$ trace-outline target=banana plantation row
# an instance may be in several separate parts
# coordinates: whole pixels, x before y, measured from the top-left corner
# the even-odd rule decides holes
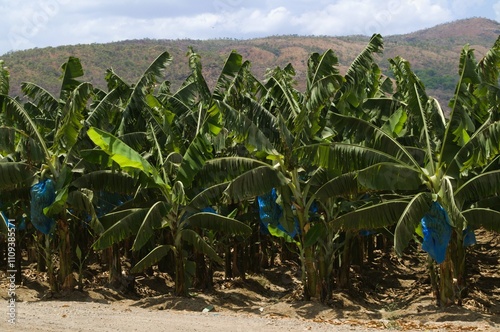
[[[38,270],[48,272],[51,291],[75,288],[74,271],[79,272],[78,286],[82,287],[82,272],[96,252],[109,268],[110,282],[122,278],[121,257],[126,256],[134,263],[130,274],[147,273],[155,265],[175,276],[175,294],[187,295],[190,287],[209,287],[214,271],[224,267],[227,276],[240,276],[259,267],[270,246],[281,246],[283,255],[300,261],[304,298],[330,299],[334,288],[349,287],[349,266],[364,247],[370,256],[374,246],[373,238],[382,233],[400,256],[412,242],[429,252],[428,268],[437,301],[442,305],[457,303],[466,295],[466,247],[474,243],[474,230],[480,227],[500,232],[500,162],[499,80],[500,41],[496,42],[482,59],[476,60],[473,50],[465,45],[458,60],[456,93],[449,103],[450,114],[446,117],[439,103],[426,94],[425,88],[406,60],[399,57],[390,59],[391,74],[382,74],[376,61],[383,48],[382,36],[374,35],[343,76],[333,50],[309,55],[305,92],[295,87],[293,66],[270,69],[262,82],[251,73],[251,64],[235,51],[229,54],[213,89],[209,87],[202,73],[200,56],[191,49],[187,53],[191,73],[177,90],[172,92],[168,79],[169,52],[161,53],[134,84],[125,81],[111,69],[106,70],[107,92],[79,79],[84,75],[79,59],[71,57],[62,66],[61,87],[58,97],[34,83],[22,83],[23,97],[9,96],[9,69],[0,61],[0,208],[2,212],[1,233],[7,234],[10,219],[15,226],[19,248],[38,247]]]

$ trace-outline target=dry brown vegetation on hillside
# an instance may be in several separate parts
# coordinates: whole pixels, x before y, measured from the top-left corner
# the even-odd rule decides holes
[[[0,56],[9,68],[11,75],[11,94],[15,95],[20,94],[20,82],[28,81],[43,85],[51,91],[58,91],[59,85],[60,66],[71,56],[80,57],[86,74],[85,79],[106,90],[104,75],[106,69],[112,67],[116,73],[128,82],[133,83],[154,58],[167,49],[174,59],[167,72],[167,78],[176,88],[190,72],[185,54],[191,45],[201,56],[205,76],[209,85],[214,83],[226,57],[234,49],[252,64],[252,70],[257,77],[263,78],[267,69],[278,66],[285,67],[289,62],[295,67],[298,88],[303,89],[305,82],[305,71],[308,55],[314,52],[321,53],[331,48],[339,58],[341,72],[345,71],[353,60],[366,45],[368,38],[363,36],[329,37],[272,36],[265,38],[246,40],[223,39],[202,41],[198,40],[133,40],[104,44],[77,45],[45,48],[14,52]],[[457,76],[456,72],[460,51],[465,44],[470,44],[479,58],[492,46],[500,32],[500,23],[480,17],[457,21],[404,35],[385,36],[384,52],[380,59],[380,66],[387,73],[387,59],[399,55],[408,60],[415,71],[426,85],[429,94],[435,96],[445,105],[453,93],[453,89]]]

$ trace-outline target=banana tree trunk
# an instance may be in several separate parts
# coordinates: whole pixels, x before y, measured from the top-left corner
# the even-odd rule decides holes
[[[440,292],[438,276],[436,272],[435,263],[431,256],[427,256],[427,268],[429,273],[431,285],[433,292],[434,297],[436,300],[436,305],[440,306],[439,305],[440,301]]]
[[[450,247],[448,248],[445,260],[439,265],[440,275],[440,281],[439,286],[440,290],[439,292],[440,296],[439,301],[441,307],[449,306],[455,303],[455,295],[453,281],[453,263],[451,258]]]
[[[175,257],[175,294],[178,296],[187,296],[188,294],[188,290],[186,286],[185,273],[185,269],[184,256],[182,252],[182,248],[177,248],[176,254]]]
[[[318,268],[319,272],[320,292],[320,301],[323,303],[327,303],[327,301],[331,299],[332,291],[331,272],[328,268],[330,262],[327,261],[327,257],[324,250],[322,248],[318,248],[319,251],[318,256]]]
[[[45,239],[45,235],[41,235],[36,237],[36,252],[37,268],[37,272],[39,273],[47,271],[47,258],[45,254],[46,252],[46,244],[44,243]]]
[[[465,268],[466,258],[466,249],[463,244],[463,235],[461,230],[454,229],[449,245],[447,249],[445,261],[440,264],[440,292],[439,303],[441,307],[457,304],[461,304],[462,300],[466,295],[466,272]]]
[[[44,247],[45,255],[45,261],[47,272],[49,283],[49,288],[52,293],[55,293],[59,291],[59,285],[56,274],[54,272],[54,268],[52,256],[52,250],[51,246],[50,237],[49,235],[44,235],[45,239],[45,249]]]
[[[118,287],[121,283],[121,265],[120,258],[119,245],[116,243],[114,243],[111,248],[107,248],[109,255],[109,277],[108,282],[116,287]]]
[[[226,244],[224,250],[225,248],[225,253],[224,258],[225,262],[224,267],[224,276],[226,280],[232,279],[233,278],[232,259],[232,255],[230,246],[227,244]]]
[[[200,289],[211,289],[213,285],[211,283],[211,278],[209,278],[209,273],[207,265],[204,254],[202,253],[197,252],[195,254],[196,272],[194,282],[194,287]]]
[[[463,236],[462,232],[455,231],[451,242],[452,250],[452,254],[454,278],[456,279],[456,298],[458,304],[461,305],[462,303],[462,299],[467,296],[466,271],[466,249],[463,243]]]
[[[350,286],[349,276],[350,268],[351,256],[352,242],[352,236],[351,232],[345,232],[345,240],[344,245],[341,256],[341,261],[340,265],[337,283],[337,287],[340,289],[348,289]]]
[[[351,261],[352,265],[357,265],[362,268],[364,262],[365,252],[365,243],[366,237],[361,238],[360,235],[357,235],[352,237],[352,248]]]
[[[312,247],[305,248],[305,259],[307,278],[308,289],[310,297],[314,297],[318,296],[318,288],[317,290],[318,282],[318,273],[316,267],[316,258],[314,254],[314,251]]]
[[[72,258],[70,236],[70,226],[67,220],[64,218],[59,220],[58,225],[58,233],[60,242],[59,247],[59,254],[60,264],[59,275],[62,282],[62,290],[69,291],[73,289],[75,285],[75,280],[72,273]]]
[[[260,273],[261,271],[261,256],[259,235],[260,231],[254,231],[259,228],[253,226],[253,230],[248,249],[249,250],[249,254],[248,258],[249,258],[248,265],[249,271],[255,273]]]
[[[233,278],[241,277],[239,278],[245,279],[244,272],[242,273],[241,269],[240,268],[239,259],[241,255],[240,252],[240,247],[236,241],[233,241],[233,249],[231,253],[231,262],[232,274]]]
[[[366,241],[367,251],[367,261],[368,263],[372,263],[373,262],[375,257],[374,253],[375,247],[374,243],[375,239],[374,239],[373,235],[371,235],[367,237]]]

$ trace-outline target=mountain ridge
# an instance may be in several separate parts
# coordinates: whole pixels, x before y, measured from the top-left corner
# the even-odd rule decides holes
[[[81,79],[87,81],[106,91],[106,83],[104,79],[106,69],[111,68],[128,83],[134,83],[151,62],[163,51],[168,51],[173,57],[172,63],[167,69],[165,78],[171,82],[173,88],[178,87],[189,73],[188,63],[186,55],[189,46],[200,54],[205,77],[210,87],[214,84],[227,57],[232,50],[236,51],[252,64],[252,71],[260,79],[264,79],[266,70],[278,66],[284,67],[290,62],[296,70],[297,87],[302,90],[305,85],[305,75],[308,56],[315,51],[321,53],[331,48],[339,58],[339,68],[341,72],[345,71],[353,60],[365,47],[370,37],[362,36],[309,36],[286,35],[242,40],[230,39],[197,40],[187,39],[178,40],[154,39],[129,40],[100,44],[84,44],[50,47],[11,52],[0,56],[11,72],[10,95],[21,95],[20,84],[27,81],[37,83],[54,94],[59,91],[61,66],[69,56],[77,56],[81,61],[86,75]],[[387,59],[398,55],[410,61],[412,67],[426,85],[429,94],[438,98],[442,103],[447,104],[457,80],[459,54],[465,44],[476,50],[476,58],[479,59],[488,51],[500,34],[500,23],[488,19],[475,17],[451,22],[405,34],[384,36],[384,52],[379,58],[379,64],[387,75]]]

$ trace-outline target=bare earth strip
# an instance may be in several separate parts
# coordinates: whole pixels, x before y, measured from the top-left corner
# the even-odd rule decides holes
[[[341,325],[334,325],[330,323],[319,323],[288,318],[275,318],[261,317],[253,315],[210,312],[204,313],[164,310],[160,311],[120,305],[83,302],[49,301],[47,302],[34,302],[18,303],[17,320],[15,325],[8,324],[7,329],[1,328],[2,331],[129,331],[172,331],[185,332],[190,331],[214,332],[231,331],[235,332],[246,331],[260,331],[264,332],[285,331],[376,331],[376,330],[359,326]],[[6,324],[5,319],[2,324]]]
[[[233,332],[248,331],[276,332],[291,331],[372,331],[391,330],[391,322],[382,320],[369,321],[357,320],[338,320],[323,322],[302,319],[274,317],[267,315],[258,316],[253,314],[220,312],[211,312],[203,313],[199,312],[149,309],[140,308],[127,301],[119,301],[108,304],[95,302],[61,301],[45,301],[41,302],[17,302],[17,320],[15,325],[8,324],[4,318],[0,323],[0,331],[70,331],[74,332],[93,331],[131,331],[222,332],[229,331]],[[404,331],[499,331],[496,326],[482,322],[455,322],[455,324],[438,324],[414,325],[408,324]]]

